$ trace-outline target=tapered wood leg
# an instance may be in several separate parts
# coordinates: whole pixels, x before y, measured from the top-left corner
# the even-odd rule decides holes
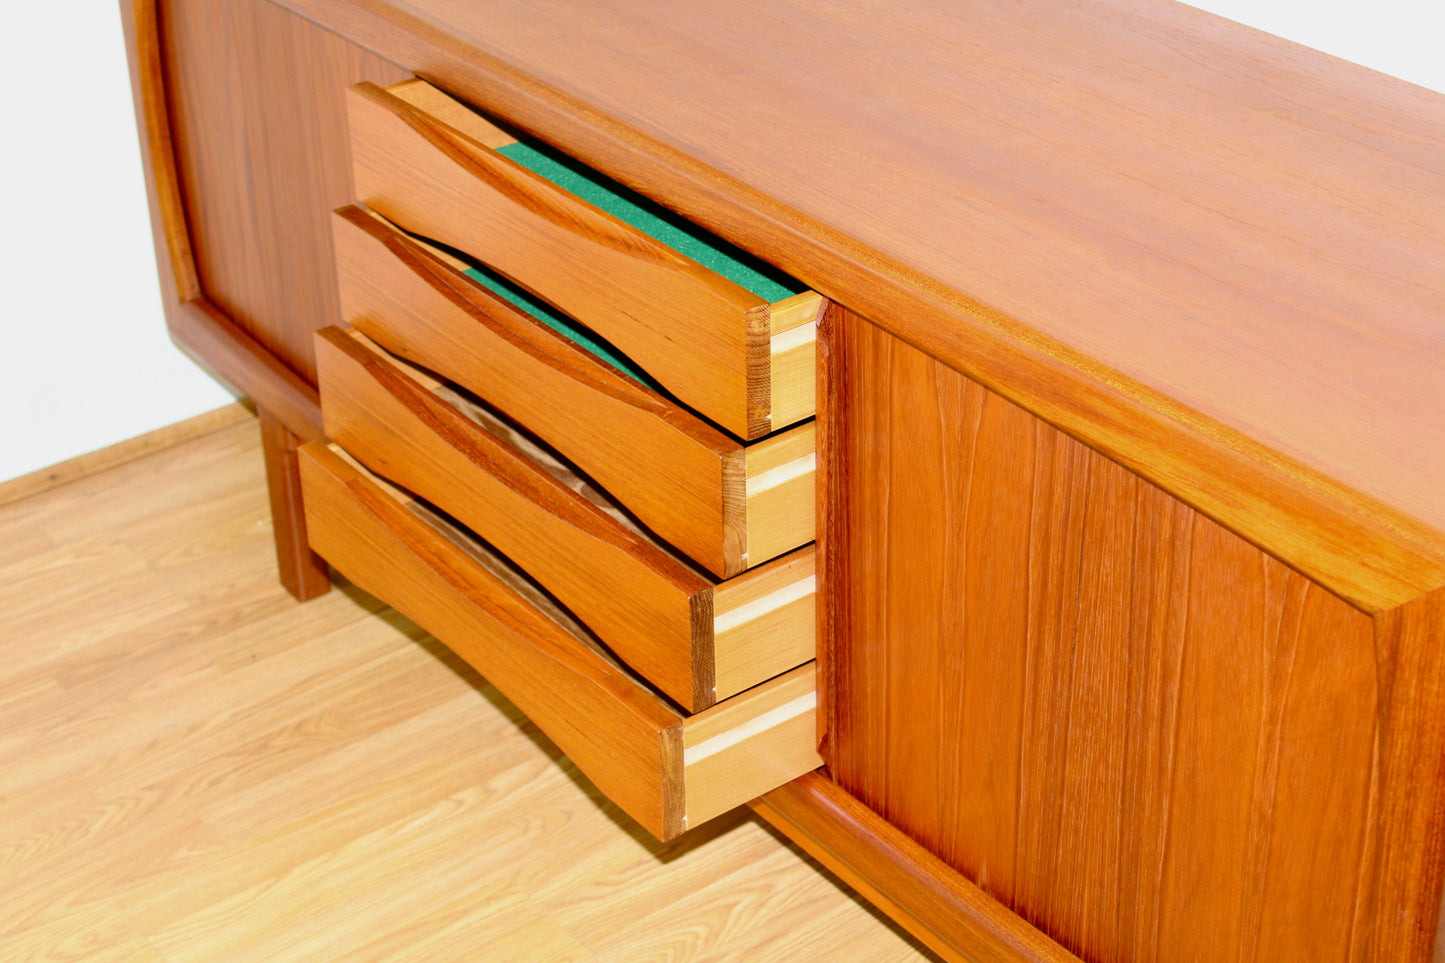
[[[330,589],[329,566],[310,549],[307,537],[297,457],[298,438],[262,408],[259,413],[271,505],[280,581],[298,600],[305,601],[323,594]]]

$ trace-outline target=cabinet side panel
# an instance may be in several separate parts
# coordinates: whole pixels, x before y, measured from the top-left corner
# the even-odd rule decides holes
[[[866,322],[846,315],[830,328],[835,358],[847,359],[847,378],[834,377],[823,427],[845,486],[830,491],[825,536],[835,542],[827,585],[828,763],[838,783],[1035,925],[1086,959],[1344,960],[1368,875],[1378,720],[1373,622],[1367,616],[1192,509],[1016,406]]]
[[[207,298],[289,367],[315,384],[311,332],[339,319],[329,220],[330,211],[352,200],[343,91],[360,79],[387,84],[408,77],[408,72],[264,0],[166,0],[160,4],[160,25],[178,170],[201,286]]]

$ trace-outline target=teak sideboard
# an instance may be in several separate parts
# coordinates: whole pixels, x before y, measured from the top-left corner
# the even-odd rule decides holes
[[[256,402],[265,443],[282,582],[303,600],[329,587],[328,561],[461,648],[631,814],[664,837],[744,801],[945,958],[979,960],[1425,960],[1445,958],[1440,916],[1445,859],[1445,97],[1165,0],[891,3],[502,0],[122,0],[168,324],[181,349]],[[573,351],[514,319],[487,329],[521,354],[487,376],[519,399],[560,373],[594,393],[536,415],[563,419],[599,399],[649,415],[637,438],[582,466],[601,489],[623,488],[629,513],[601,509],[587,487],[495,443],[434,373],[471,351],[445,341],[430,353],[356,306],[365,283],[404,263],[426,297],[470,317],[513,316],[471,284],[467,245],[419,227],[377,173],[402,150],[388,133],[366,158],[352,142],[364,125],[414,138],[532,220],[456,202],[505,275],[563,310],[606,314],[603,332],[667,384],[655,391]],[[546,144],[793,277],[805,293],[769,305],[580,206],[566,207],[482,147]],[[574,636],[455,535],[464,524],[540,580],[628,666],[575,644]],[[814,639],[814,652],[733,639],[734,612],[763,597],[788,599],[789,639]],[[482,467],[507,483],[482,512],[436,497],[449,519],[414,504],[438,476]],[[669,458],[714,457],[713,487],[665,497]],[[634,620],[606,580],[631,567],[658,586]],[[532,262],[592,271],[582,289],[554,293]],[[620,561],[566,569],[573,539],[586,537]],[[634,447],[662,481],[612,469]],[[447,221],[456,187],[438,174],[436,207]],[[657,639],[675,630],[684,658],[658,656]]]

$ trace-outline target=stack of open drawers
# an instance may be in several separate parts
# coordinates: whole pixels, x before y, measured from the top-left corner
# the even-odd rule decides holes
[[[610,798],[660,838],[668,838],[816,767],[814,653],[814,334],[823,299],[539,144],[516,139],[420,80],[385,89],[363,84],[351,91],[352,153],[359,206],[334,215],[338,273],[345,322],[317,333],[318,372],[326,432],[333,444],[304,447],[301,472],[312,547],[347,577],[416,620],[473,665],[533,719]]]

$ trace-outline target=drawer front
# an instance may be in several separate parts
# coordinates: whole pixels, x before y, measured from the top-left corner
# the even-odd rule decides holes
[[[610,799],[662,840],[671,837],[820,765],[815,749],[815,688],[812,663],[703,712],[684,716],[614,662],[574,622],[483,548],[428,515],[406,495],[379,482],[334,449],[315,442],[302,448],[300,457],[308,530],[313,547],[353,582],[414,619],[484,675],[538,725]]]
[[[467,388],[548,443],[595,480],[659,536],[717,576],[726,578],[813,540],[815,515],[814,430],[810,422],[750,443],[740,443],[498,297],[458,269],[454,261],[417,243],[372,213],[350,207],[337,213],[334,224],[343,317],[380,345]]]
[[[741,438],[755,439],[813,414],[813,327],[821,299],[810,291],[792,295],[765,278],[744,277],[758,294],[688,257],[499,152],[522,145],[425,83],[413,80],[386,90],[365,83],[352,89],[349,105],[354,176],[359,199],[401,227],[469,253],[590,327],[647,370],[676,397]],[[562,163],[558,180],[588,185]],[[669,238],[679,244],[700,233],[694,228]]]
[[[326,433],[370,469],[426,499],[474,531],[555,596],[626,663],[686,709],[694,712],[814,658],[812,547],[760,567],[723,583],[705,574],[643,532],[591,485],[506,425],[422,371],[391,357],[358,334],[331,328],[317,334],[317,360]]]

